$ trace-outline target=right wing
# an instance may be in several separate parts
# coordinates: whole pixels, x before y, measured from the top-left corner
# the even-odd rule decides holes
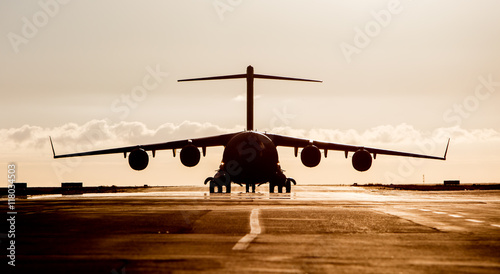
[[[361,150],[365,150],[373,154],[375,158],[377,154],[382,155],[402,156],[407,157],[422,158],[429,159],[446,160],[446,157],[450,140],[449,139],[443,157],[427,155],[412,153],[390,150],[367,147],[342,144],[312,140],[281,135],[273,134],[266,134],[275,144],[276,146],[293,147],[297,148],[302,147],[302,148],[311,145],[313,145],[322,150],[329,150],[344,151],[347,159],[347,152],[355,152]]]

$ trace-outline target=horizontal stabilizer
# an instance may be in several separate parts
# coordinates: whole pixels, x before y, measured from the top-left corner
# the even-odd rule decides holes
[[[217,80],[230,79],[247,78],[247,74],[239,74],[235,75],[217,76],[209,77],[197,78],[187,79],[183,79],[177,81],[179,82],[193,81],[210,80]]]
[[[235,75],[216,76],[210,77],[195,78],[189,79],[183,79],[177,81],[179,82],[195,81],[210,80],[217,80],[232,79],[236,79],[247,78],[247,74],[237,74]],[[265,79],[280,80],[300,81],[315,82],[323,82],[320,80],[305,79],[299,78],[285,77],[279,76],[267,75],[257,74],[253,74],[253,78]]]
[[[285,77],[268,75],[254,74],[254,78],[268,79],[281,80],[301,81],[314,82],[322,82],[321,80],[317,80],[305,79],[297,78]]]

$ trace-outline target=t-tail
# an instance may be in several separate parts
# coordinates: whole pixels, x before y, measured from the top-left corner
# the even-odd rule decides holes
[[[315,82],[323,82],[320,80],[316,80],[306,79],[287,77],[267,75],[258,74],[254,74],[254,70],[252,66],[248,66],[245,74],[241,74],[218,76],[209,77],[186,79],[178,80],[178,82],[190,81],[213,80],[236,79],[241,78],[245,78],[247,82],[247,130],[251,131],[254,130],[254,92],[253,83],[255,78],[265,79],[280,80],[300,81]]]

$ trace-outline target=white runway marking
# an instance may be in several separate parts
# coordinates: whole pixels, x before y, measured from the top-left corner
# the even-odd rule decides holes
[[[439,214],[446,214],[446,212],[435,211],[432,213]]]
[[[466,221],[478,223],[483,223],[483,221],[472,219],[466,219]]]
[[[492,224],[490,225],[498,228],[500,228],[500,225],[496,224]]]
[[[258,209],[253,209],[250,216],[250,225],[251,229],[249,234],[246,235],[238,241],[232,249],[235,250],[246,250],[249,245],[261,232],[261,228],[259,222],[259,214],[260,210]]]
[[[418,209],[421,211],[427,212],[432,210],[426,209]]]
[[[462,218],[462,216],[461,215],[453,214],[449,214],[449,216],[456,218]]]

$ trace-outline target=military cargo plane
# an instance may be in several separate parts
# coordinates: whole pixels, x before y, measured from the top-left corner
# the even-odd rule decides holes
[[[215,175],[206,179],[205,184],[209,184],[210,193],[221,192],[231,193],[231,183],[246,185],[246,192],[255,192],[255,186],[269,183],[269,192],[290,193],[292,184],[296,184],[295,179],[286,177],[280,165],[277,148],[278,146],[294,148],[295,157],[297,157],[300,148],[300,157],[303,164],[308,167],[315,167],[320,163],[323,151],[326,158],[328,150],[344,151],[346,159],[352,151],[352,166],[358,171],[363,172],[368,170],[372,165],[372,161],[378,154],[442,160],[446,160],[449,142],[442,157],[343,144],[306,139],[255,131],[253,123],[254,95],[253,83],[255,79],[287,80],[292,81],[323,82],[322,81],[260,74],[255,74],[252,66],[248,66],[245,74],[219,76],[177,80],[179,82],[209,80],[246,79],[247,85],[247,119],[246,130],[239,132],[200,138],[171,141],[161,143],[131,146],[61,155],[56,155],[51,138],[50,140],[54,158],[59,158],[122,153],[128,160],[130,167],[138,171],[145,169],[149,162],[149,150],[154,158],[158,150],[172,150],[175,157],[176,150],[180,149],[179,157],[184,166],[193,167],[199,163],[201,155],[206,156],[206,147],[223,146],[224,150],[221,163]]]

